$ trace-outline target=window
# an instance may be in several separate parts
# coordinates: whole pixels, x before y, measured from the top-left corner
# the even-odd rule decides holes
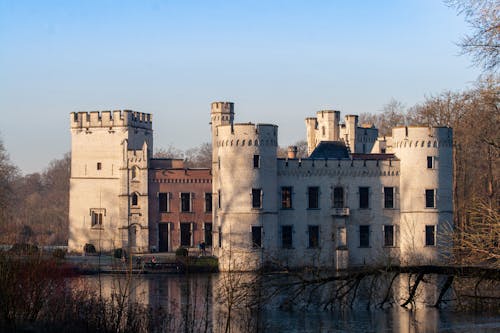
[[[138,197],[137,193],[133,193],[131,197],[131,205],[133,206],[137,206],[138,204]]]
[[[333,197],[333,207],[336,208],[344,208],[344,188],[342,187],[336,187],[334,188]]]
[[[309,225],[308,228],[308,247],[311,248],[318,248],[319,246],[319,226],[315,225]]]
[[[212,193],[207,192],[206,194],[205,192],[205,212],[212,212]]]
[[[311,209],[315,209],[319,208],[319,187],[308,187],[308,208]]]
[[[260,166],[260,155],[253,155],[253,167],[255,168],[259,168]]]
[[[260,226],[252,226],[252,247],[257,248],[262,247],[262,227]]]
[[[384,187],[384,208],[394,208],[394,188],[392,187]]]
[[[428,169],[432,169],[434,167],[433,164],[433,157],[431,156],[427,156],[427,167]]]
[[[252,189],[252,208],[261,208],[262,206],[262,202],[261,198],[262,190],[260,189]]]
[[[369,187],[359,187],[359,208],[361,209],[365,209],[369,208]]]
[[[433,189],[426,189],[425,192],[425,207],[428,208],[435,208],[435,190]]]
[[[191,212],[191,193],[180,193],[181,205],[181,212]]]
[[[131,173],[131,179],[134,180],[137,178],[138,174],[138,169],[135,165],[133,168],[132,166]]]
[[[292,236],[293,232],[293,229],[291,225],[285,225],[281,227],[282,249],[283,248],[292,248],[293,246],[293,240]]]
[[[426,225],[425,228],[425,245],[428,246],[435,246],[435,226],[433,225]]]
[[[102,168],[102,163],[101,162],[97,162],[97,170],[101,170]]]
[[[218,207],[220,210],[221,206],[221,199],[222,201],[221,194],[221,190],[218,190]]]
[[[101,208],[92,208],[91,210],[90,208],[91,223],[91,227],[95,227],[97,228],[102,227],[103,223],[103,216],[107,215],[106,214],[105,209]]]
[[[369,247],[370,245],[370,226],[366,225],[360,225],[359,228],[359,247]]]
[[[181,235],[180,236],[181,240],[181,244],[179,245],[186,247],[191,247],[193,243],[192,240],[192,229],[193,223],[180,223],[180,231]]]
[[[212,223],[208,222],[207,222],[205,223],[204,224],[204,241],[206,245],[211,247],[213,243],[212,236]]]
[[[394,238],[394,226],[392,225],[385,225],[383,226],[384,234],[384,246],[391,247],[395,245]]]
[[[284,209],[291,209],[292,207],[292,187],[281,187],[281,208]]]
[[[170,193],[160,193],[158,194],[159,206],[159,212],[161,213],[165,213],[170,211]]]
[[[222,230],[220,226],[218,228],[218,247],[221,248],[222,246]]]

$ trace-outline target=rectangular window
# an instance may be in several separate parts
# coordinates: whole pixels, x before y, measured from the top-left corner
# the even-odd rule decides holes
[[[262,190],[260,189],[252,189],[252,208],[261,208],[262,206],[262,202],[261,198]]]
[[[435,190],[433,189],[426,189],[425,192],[425,207],[428,208],[435,208]]]
[[[191,212],[191,193],[180,193],[181,207],[181,212]]]
[[[291,209],[292,207],[292,187],[281,187],[281,208],[284,209]]]
[[[292,248],[293,246],[293,240],[292,236],[293,232],[293,229],[291,225],[285,225],[281,227],[282,248]]]
[[[212,236],[212,223],[208,222],[206,223],[204,223],[204,241],[206,245],[207,246],[211,247],[213,243]]]
[[[91,213],[91,226],[94,227],[98,227],[102,226],[103,222],[103,212],[93,211]]]
[[[384,246],[391,247],[395,245],[394,238],[394,226],[392,225],[385,225],[383,226],[384,230]]]
[[[159,206],[159,212],[161,213],[170,212],[169,197],[170,197],[169,193],[160,193],[158,194]]]
[[[428,246],[435,246],[435,226],[433,225],[426,225],[425,228],[425,245]]]
[[[308,247],[311,248],[318,248],[319,246],[319,226],[315,225],[309,225],[308,228]]]
[[[361,209],[365,209],[369,208],[369,187],[359,187],[359,208]]]
[[[206,194],[205,192],[205,212],[212,212],[212,193],[207,192]]]
[[[315,209],[319,208],[319,187],[308,187],[308,208],[311,209]]]
[[[333,197],[333,207],[336,208],[344,208],[344,188],[342,187],[336,187],[334,188]]]
[[[260,166],[260,155],[253,155],[253,167],[255,168],[259,168]]]
[[[394,208],[394,188],[392,187],[384,187],[384,208]]]
[[[192,233],[191,226],[192,228],[192,223],[180,223],[180,231],[181,235],[180,236],[181,240],[181,244],[179,245],[186,247],[191,247],[192,245]]]
[[[221,230],[222,230],[220,226],[218,228],[218,247],[221,248],[222,246],[222,234]]]
[[[427,156],[427,167],[428,169],[432,169],[433,167],[433,157],[431,156]]]
[[[102,168],[102,163],[101,162],[97,162],[97,170],[101,170]]]
[[[263,247],[262,246],[262,227],[260,226],[252,226],[252,247],[257,248]]]
[[[221,190],[218,190],[218,207],[220,210],[221,206],[221,201],[222,199],[221,194]]]
[[[360,225],[359,228],[359,247],[369,247],[370,245],[370,226],[366,225]]]

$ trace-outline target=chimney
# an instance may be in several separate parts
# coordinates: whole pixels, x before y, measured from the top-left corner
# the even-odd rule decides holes
[[[295,159],[297,155],[297,146],[289,146],[288,148],[287,157],[290,159]]]

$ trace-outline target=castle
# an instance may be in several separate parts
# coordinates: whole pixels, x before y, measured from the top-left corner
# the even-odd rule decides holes
[[[82,252],[87,243],[99,249],[130,248],[135,252],[172,251],[181,246],[194,247],[204,241],[219,260],[220,270],[254,270],[268,264],[290,267],[318,266],[338,269],[371,264],[400,264],[429,263],[439,261],[449,243],[447,232],[452,221],[452,129],[447,127],[425,127],[409,126],[393,128],[391,137],[379,137],[377,128],[358,124],[358,116],[347,115],[341,124],[339,111],[318,111],[315,117],[306,118],[308,158],[296,158],[294,147],[290,147],[288,158],[277,158],[278,126],[269,124],[234,123],[234,104],[229,102],[214,102],[211,107],[212,169],[188,169],[178,160],[152,158],[152,115],[130,111],[77,112],[71,114],[72,156],[70,187],[70,238],[68,244],[70,251]]]

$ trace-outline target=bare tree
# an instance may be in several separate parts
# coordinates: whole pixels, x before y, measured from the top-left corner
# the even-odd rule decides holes
[[[462,49],[462,53],[472,55],[474,64],[483,68],[487,71],[495,71],[499,67],[500,45],[500,7],[497,0],[447,0],[446,3],[457,10],[459,14],[463,14],[467,23],[471,26],[472,30],[471,34],[464,36],[459,45]]]

